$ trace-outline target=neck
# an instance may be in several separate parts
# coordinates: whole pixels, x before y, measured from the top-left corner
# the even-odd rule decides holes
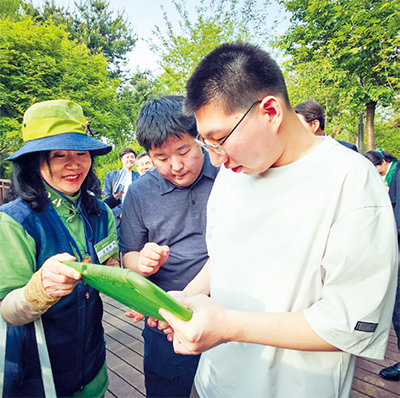
[[[279,135],[280,133],[284,143],[284,149],[281,157],[277,163],[273,166],[278,167],[283,166],[295,162],[314,150],[321,142],[320,138],[311,132],[302,124],[293,110],[288,110],[286,117],[283,122],[278,133]]]

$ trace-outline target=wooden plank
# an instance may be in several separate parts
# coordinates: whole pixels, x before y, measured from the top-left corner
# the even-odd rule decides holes
[[[140,397],[141,398],[145,397],[145,392],[143,368],[143,339],[141,335],[141,331],[143,327],[143,322],[135,324],[128,318],[124,315],[128,308],[108,297],[103,296],[104,311],[103,316],[103,325],[105,332],[105,336],[107,352],[107,361],[109,377],[110,381],[108,390],[105,397],[110,398]]]
[[[383,368],[376,365],[366,361],[359,361],[356,370],[355,375],[355,379],[358,379],[363,382],[371,384],[395,395],[400,393],[400,385],[396,382],[389,381],[384,379],[379,376],[379,371]]]
[[[131,363],[128,363],[120,358],[120,357],[109,351],[107,351],[107,364],[109,369],[121,378],[133,388],[140,392],[141,394],[145,395],[144,377],[142,372],[138,371]]]
[[[107,398],[111,398],[115,397],[120,398],[142,398],[146,396],[143,394],[128,383],[119,375],[111,370],[109,372],[109,388],[105,396]]]
[[[103,296],[104,308],[103,324],[106,334],[107,358],[110,380],[110,386],[105,398],[145,397],[145,393],[143,369],[143,340],[141,333],[143,322],[135,324],[123,314],[130,309],[108,297]],[[380,378],[379,371],[384,368],[400,361],[400,356],[397,350],[397,338],[392,327],[390,333],[385,358],[381,360],[358,357],[356,363],[355,376],[353,382],[350,398],[400,398],[400,383],[388,381]]]
[[[378,386],[374,384],[371,384],[357,378],[354,378],[353,383],[352,390],[354,390],[358,392],[358,393],[362,393],[369,397],[376,398],[398,398],[400,394],[390,392],[385,389]]]

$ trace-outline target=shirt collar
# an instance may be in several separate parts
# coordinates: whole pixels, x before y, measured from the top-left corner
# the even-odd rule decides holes
[[[80,190],[76,195],[72,196],[62,194],[57,190],[49,185],[45,181],[44,183],[45,187],[48,198],[53,208],[64,218],[69,222],[72,222],[74,218],[78,213],[78,209],[76,208],[76,204],[80,196]]]

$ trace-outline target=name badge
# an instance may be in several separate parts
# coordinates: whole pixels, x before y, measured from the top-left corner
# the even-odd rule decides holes
[[[114,254],[118,253],[119,250],[117,240],[117,236],[116,234],[112,234],[101,241],[94,246],[98,257],[101,264],[102,263],[103,263]]]

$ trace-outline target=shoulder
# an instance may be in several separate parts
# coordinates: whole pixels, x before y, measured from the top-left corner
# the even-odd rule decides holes
[[[140,174],[136,171],[132,170],[132,181],[136,180],[139,176],[140,178]]]
[[[113,175],[119,171],[120,170],[113,170],[111,171],[107,173],[106,173],[105,177],[106,179],[108,178],[112,178]]]
[[[344,146],[348,148],[354,150],[352,151],[358,152],[358,150],[356,146],[356,145],[340,140],[335,140]]]
[[[0,208],[0,212],[3,212],[7,214],[18,221],[18,222],[22,222],[33,212],[29,207],[26,202],[25,202],[20,198],[18,198],[6,204],[3,204]]]

